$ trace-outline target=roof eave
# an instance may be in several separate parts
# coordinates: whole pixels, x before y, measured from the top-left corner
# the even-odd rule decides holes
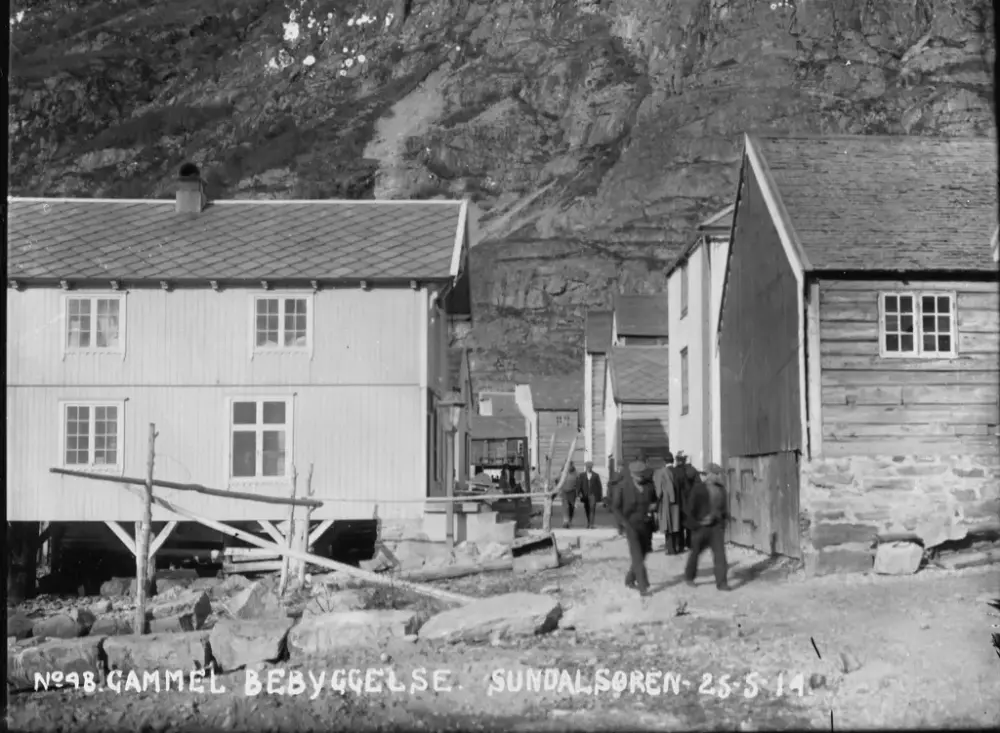
[[[668,405],[668,399],[650,398],[641,398],[621,397],[617,399],[620,404],[641,404],[664,405]]]
[[[401,278],[359,277],[339,278],[279,277],[265,276],[250,278],[211,277],[199,278],[172,278],[168,277],[140,278],[110,275],[100,278],[78,278],[71,276],[52,278],[30,278],[8,273],[7,277],[8,283],[16,282],[19,287],[61,287],[63,282],[76,287],[103,287],[112,282],[117,282],[123,287],[159,287],[165,282],[177,289],[251,287],[260,288],[262,282],[267,282],[269,286],[274,285],[306,287],[341,287],[365,285],[387,287],[411,287],[429,283],[436,284],[453,282],[451,276]]]

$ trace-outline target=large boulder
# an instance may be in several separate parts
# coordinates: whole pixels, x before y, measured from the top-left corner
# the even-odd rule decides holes
[[[95,622],[90,631],[90,635],[101,636],[110,636],[129,635],[133,633],[132,623],[127,619],[119,615],[107,615],[98,617]]]
[[[35,621],[31,619],[23,613],[14,613],[7,618],[7,636],[20,640],[31,636]]]
[[[923,547],[917,543],[909,542],[889,542],[879,544],[874,561],[874,572],[878,574],[895,575],[915,574],[918,570],[923,557]]]
[[[275,662],[283,656],[286,638],[295,621],[287,619],[250,620],[226,620],[218,622],[210,633],[209,642],[214,659],[225,673],[259,662]]]
[[[63,680],[67,674],[75,673],[81,677],[82,685],[84,673],[92,673],[96,676],[100,668],[100,656],[99,651],[102,641],[100,637],[91,636],[79,639],[50,639],[36,644],[8,646],[7,669],[7,684],[15,691],[36,689],[39,685],[36,681],[36,673],[43,680],[51,680],[51,673],[60,673]]]
[[[286,617],[287,613],[281,600],[273,590],[263,583],[258,582],[236,593],[225,604],[228,611],[234,618],[248,620]]]
[[[305,618],[292,628],[288,635],[288,647],[291,654],[306,656],[320,655],[349,647],[369,647],[391,638],[402,638],[417,632],[420,623],[416,612],[399,610],[366,610],[327,614]]]
[[[358,591],[349,589],[343,590],[331,590],[324,586],[313,587],[313,595],[303,609],[303,617],[309,617],[318,616],[330,613],[345,612],[363,610],[366,604],[364,596]]]
[[[175,588],[188,588],[198,577],[197,571],[193,569],[175,569],[171,570],[164,570],[156,572],[156,591],[158,595]]]
[[[132,671],[140,672],[190,670],[203,669],[209,663],[208,632],[198,631],[191,633],[168,633],[141,635],[133,635],[110,637],[104,640],[103,647],[107,660],[109,670],[119,669],[123,674]]]
[[[135,578],[114,577],[110,580],[102,584],[100,588],[100,595],[104,597],[121,597],[135,594],[136,582]]]
[[[195,590],[185,590],[178,592],[173,590],[166,599],[154,599],[147,610],[147,616],[150,621],[169,619],[174,618],[187,620],[180,623],[185,627],[171,630],[181,630],[200,629],[211,612],[211,604],[207,592]],[[188,624],[190,629],[186,628]]]
[[[461,607],[445,611],[430,618],[419,631],[419,638],[450,642],[483,642],[495,637],[522,637],[545,633],[555,629],[562,614],[562,609],[558,601],[548,596],[529,593],[510,593],[483,599]]]
[[[88,634],[96,620],[95,616],[87,609],[71,609],[70,611],[47,617],[35,621],[32,632],[33,637],[72,639]]]
[[[438,566],[447,564],[453,557],[452,553],[444,543],[408,539],[398,543],[392,551],[399,563],[400,569],[404,571],[413,569],[417,569],[426,565]]]

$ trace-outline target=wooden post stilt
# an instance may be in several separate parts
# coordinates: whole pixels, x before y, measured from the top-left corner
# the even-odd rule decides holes
[[[311,521],[311,517],[313,509],[311,507],[304,510],[305,515],[298,529],[299,541],[298,543],[299,551],[306,554],[311,553],[309,540]],[[312,484],[312,480],[314,465],[310,463],[306,481],[306,496],[312,498],[314,491]],[[298,566],[298,581],[299,587],[303,586],[305,582],[306,568],[306,562],[300,562]]]
[[[279,585],[279,596],[283,596],[288,586],[289,577],[293,570],[291,558],[287,555],[283,555],[281,562],[281,571]],[[295,549],[296,528],[295,521],[295,503],[289,505],[288,526],[286,539],[289,549]],[[292,479],[291,498],[295,500],[297,491],[297,468],[293,463],[292,470]]]
[[[555,433],[551,437],[545,463],[546,470],[544,506],[543,513],[542,527],[544,531],[549,531],[551,527],[551,519],[553,500],[552,469],[554,448],[555,444]]]
[[[153,492],[153,477],[155,457],[155,424],[150,423],[149,428],[147,471],[147,479],[144,494],[144,502],[142,520],[136,523],[136,606],[133,629],[135,634],[144,634],[146,630],[146,602],[152,587],[152,581],[155,576],[155,567],[151,573],[150,566],[154,560],[149,554]]]

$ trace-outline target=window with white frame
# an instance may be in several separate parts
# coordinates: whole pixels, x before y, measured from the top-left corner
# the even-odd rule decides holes
[[[681,414],[685,415],[689,413],[689,367],[688,348],[686,347],[680,351],[681,375]]]
[[[254,347],[256,351],[291,351],[308,349],[311,341],[312,321],[310,310],[310,298],[304,295],[282,296],[254,296]]]
[[[81,470],[118,470],[122,465],[123,415],[123,402],[79,402],[62,404],[63,461],[64,467]]]
[[[685,317],[688,311],[689,289],[688,264],[685,261],[680,267],[680,302],[681,318]]]
[[[956,354],[954,294],[933,292],[896,292],[881,294],[880,350],[883,356],[928,357],[950,357]]]
[[[230,478],[235,479],[258,479],[283,478],[289,475],[292,451],[291,442],[291,421],[292,403],[290,398],[247,399],[243,398],[233,398],[230,408]]]
[[[119,295],[76,295],[65,298],[66,314],[66,350],[71,351],[97,351],[116,352],[122,350],[123,324],[123,297]]]

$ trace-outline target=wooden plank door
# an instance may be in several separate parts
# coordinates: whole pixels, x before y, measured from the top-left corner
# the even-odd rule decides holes
[[[752,547],[754,538],[754,529],[758,524],[759,499],[756,494],[759,490],[754,481],[753,459],[744,457],[731,457],[728,462],[728,477],[727,484],[730,501],[729,541],[735,544]]]
[[[793,450],[769,456],[770,514],[770,529],[771,535],[769,551],[793,558],[801,558],[801,549],[799,527],[799,454]]]

